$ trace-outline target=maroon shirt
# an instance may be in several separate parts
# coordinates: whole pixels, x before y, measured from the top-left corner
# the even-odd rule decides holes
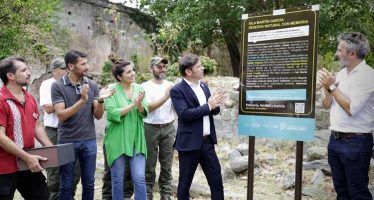
[[[23,149],[33,148],[35,145],[35,133],[36,123],[39,117],[38,107],[35,99],[28,92],[24,91],[25,97],[25,102],[23,106],[10,92],[4,85],[0,90],[0,126],[4,127],[6,131],[6,136],[10,138],[13,141],[15,141],[15,131],[19,131],[23,137]],[[17,172],[18,168],[15,155],[9,153],[0,146],[0,174],[5,174]],[[16,111],[12,111],[12,108],[6,100],[10,100],[14,103]]]

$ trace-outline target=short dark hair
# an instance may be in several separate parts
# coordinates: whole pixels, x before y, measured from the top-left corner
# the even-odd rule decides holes
[[[120,59],[118,60],[111,60],[113,64],[112,70],[112,74],[117,81],[120,82],[120,79],[118,79],[118,76],[122,76],[123,71],[124,73],[124,68],[127,66],[132,64],[132,63],[126,60]]]
[[[66,67],[68,67],[68,64],[76,64],[79,58],[87,58],[87,54],[76,50],[70,50],[70,51],[66,53],[64,58],[65,60]]]
[[[356,52],[357,56],[357,58],[362,59],[364,59],[369,52],[370,50],[370,45],[368,40],[366,36],[361,33],[357,32],[345,32],[347,33],[343,33],[338,36],[338,40],[339,42],[342,41],[346,42],[346,49],[350,52]]]
[[[199,60],[199,56],[196,55],[191,53],[189,53],[180,58],[178,62],[179,66],[179,70],[182,76],[185,77],[186,75],[185,70],[188,69],[192,70],[192,68]]]
[[[17,69],[15,66],[15,61],[17,61],[25,63],[25,61],[23,58],[17,57],[9,57],[0,61],[0,77],[4,85],[7,85],[8,83],[7,73],[10,73],[15,74]]]

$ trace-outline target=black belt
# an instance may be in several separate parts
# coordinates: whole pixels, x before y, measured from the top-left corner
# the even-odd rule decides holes
[[[153,126],[160,128],[166,127],[167,126],[173,123],[173,121],[168,123],[162,124],[155,124],[145,123],[145,124]]]
[[[53,130],[57,130],[57,128],[46,126],[45,125],[45,129]]]
[[[203,141],[207,141],[209,139],[209,135],[204,135],[203,137]]]
[[[358,133],[346,132],[342,132],[331,130],[331,135],[335,138],[352,138],[356,136],[366,136],[371,137],[373,136],[372,133]]]

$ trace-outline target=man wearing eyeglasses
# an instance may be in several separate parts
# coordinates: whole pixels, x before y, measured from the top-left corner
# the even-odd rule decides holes
[[[84,52],[72,50],[65,55],[65,62],[69,72],[60,79],[52,84],[52,101],[54,109],[59,120],[58,132],[60,136],[58,140],[60,144],[67,143],[74,143],[75,156],[79,161],[81,169],[81,179],[83,191],[82,195],[82,199],[89,200],[94,200],[94,189],[97,147],[94,121],[94,117],[101,120],[104,110],[104,99],[112,95],[113,92],[105,88],[100,93],[96,83],[90,79],[86,77],[89,68],[87,56]],[[60,200],[72,200],[75,161],[60,167]]]
[[[153,188],[155,183],[156,175],[155,171],[158,157],[160,164],[160,173],[158,183],[160,190],[161,200],[170,200],[172,193],[171,187],[172,175],[173,146],[175,135],[175,129],[173,124],[174,118],[174,110],[172,106],[169,93],[173,84],[165,79],[168,60],[157,56],[156,56],[151,59],[150,66],[150,70],[153,75],[152,79],[142,84],[146,94],[145,97],[148,103],[149,112],[148,116],[144,120],[145,135],[147,144],[147,151],[148,155],[146,165],[147,198],[147,199],[152,200],[153,198]]]
[[[337,200],[372,200],[372,196],[368,188],[368,183],[369,179],[368,174],[373,144],[374,116],[374,83],[371,78],[374,77],[374,71],[364,60],[370,49],[368,40],[363,34],[351,32],[341,34],[338,38],[339,44],[335,56],[338,62],[343,68],[338,72],[336,76],[324,69],[319,72],[320,82],[324,90],[324,94],[323,105],[326,109],[330,108],[330,124],[331,134],[328,146],[328,161],[332,171],[333,182],[337,195]]]

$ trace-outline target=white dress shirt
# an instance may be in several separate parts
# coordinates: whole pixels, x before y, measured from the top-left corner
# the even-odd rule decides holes
[[[374,81],[372,80],[374,76],[374,70],[363,61],[358,65],[348,74],[347,69],[343,68],[337,75],[336,79],[336,83],[338,83],[338,87],[346,97],[350,99],[350,112],[353,116],[349,116],[337,102],[334,97],[333,99],[330,111],[330,129],[336,131],[358,133],[372,133],[374,130]]]
[[[186,79],[184,79],[188,84],[194,92],[197,97],[198,100],[200,105],[201,106],[207,103],[207,97],[206,97],[204,92],[202,88],[203,87],[204,87],[200,82],[200,81],[196,84],[191,82]],[[210,135],[210,126],[209,115],[207,115],[203,117],[203,135]],[[210,105],[209,108],[210,110]]]

